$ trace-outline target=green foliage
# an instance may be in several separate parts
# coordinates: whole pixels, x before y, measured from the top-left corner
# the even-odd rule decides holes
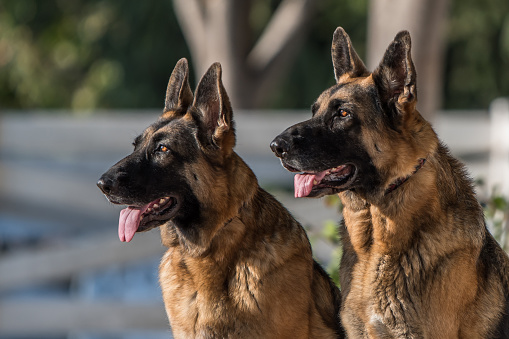
[[[323,227],[319,236],[323,240],[328,242],[334,246],[334,248],[331,254],[330,259],[327,265],[326,270],[336,285],[340,286],[339,281],[339,267],[341,259],[342,253],[342,249],[338,229],[338,222],[335,220],[328,220],[324,222]],[[340,215],[343,207],[341,201],[337,195],[329,195],[324,198],[324,203],[327,207],[336,209]]]
[[[331,256],[326,268],[326,270],[334,282],[339,286],[339,267],[342,254],[342,249],[339,236],[338,230],[338,226],[337,221],[327,220],[324,224],[320,237],[334,245],[334,248],[331,254]]]
[[[0,101],[2,108],[72,108],[76,109],[161,107],[164,90],[173,65],[180,57],[191,58],[173,10],[172,1],[56,0],[1,0],[0,5]],[[445,71],[444,103],[446,108],[486,108],[493,98],[509,95],[509,26],[509,2],[505,0],[453,0],[449,24]],[[367,30],[368,0],[322,0],[316,2],[315,12],[308,26],[307,39],[289,73],[266,106],[272,108],[308,108],[324,88],[334,83],[330,54],[330,45],[333,32],[339,24],[347,30],[360,56],[364,58]],[[262,32],[281,0],[254,0],[249,21],[254,30],[252,39],[256,39]]]
[[[178,59],[190,55],[174,14],[171,0],[159,1],[65,0],[3,0],[0,4],[0,101],[3,108],[70,108],[79,109],[160,107],[165,87],[173,66]],[[362,46],[365,39],[367,0],[345,1],[340,5],[334,0],[325,0],[317,3],[316,19],[311,22],[309,37],[292,72],[268,106],[278,108],[296,108],[309,107],[321,90],[333,81],[332,70],[330,63],[330,40],[337,25],[341,24],[350,32],[357,46]],[[249,19],[254,30],[253,39],[261,34],[281,0],[256,0]]]
[[[33,0],[3,0],[0,4],[0,101],[3,107],[16,108],[54,108],[58,107],[81,109],[145,107],[162,107],[164,91],[173,66],[180,57],[189,57],[189,53],[173,13],[171,1],[147,2],[143,1],[81,0],[66,1],[62,0],[37,1]]]
[[[509,250],[508,246],[509,220],[509,201],[507,197],[505,197],[499,193],[498,189],[494,189],[490,197],[484,205],[484,209],[487,225],[492,232],[495,238],[507,252]]]
[[[444,108],[487,108],[490,102],[497,97],[509,95],[509,34],[509,0],[453,0],[451,10],[448,34],[449,38],[446,57],[445,74]]]

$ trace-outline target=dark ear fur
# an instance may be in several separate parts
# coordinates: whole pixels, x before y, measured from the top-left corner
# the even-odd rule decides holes
[[[364,64],[357,54],[353,47],[349,37],[342,27],[338,27],[334,32],[331,50],[333,64],[336,82],[339,82],[340,77],[345,74],[347,74],[351,77],[367,76],[369,73]]]
[[[220,63],[213,63],[201,79],[196,89],[193,105],[194,110],[200,114],[199,118],[206,132],[209,141],[216,147],[232,149],[235,143],[235,139],[234,128],[232,118],[232,108],[227,94],[222,83],[222,69]]]
[[[373,73],[373,79],[379,91],[382,101],[395,108],[401,113],[414,111],[417,103],[416,74],[415,68],[411,56],[411,39],[408,31],[402,31],[397,34],[392,43],[388,47],[380,64]]]
[[[185,113],[192,101],[193,95],[189,83],[189,71],[188,62],[184,57],[177,62],[171,75],[169,81],[167,88],[165,100],[164,113],[177,110],[180,112]]]

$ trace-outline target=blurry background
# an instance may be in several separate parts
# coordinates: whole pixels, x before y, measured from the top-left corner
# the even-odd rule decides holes
[[[412,52],[418,75],[420,110],[433,123],[439,135],[466,164],[478,183],[479,198],[483,201],[490,228],[504,246],[507,242],[509,178],[509,103],[504,97],[509,96],[509,2],[505,0],[282,0],[179,0],[151,1],[75,0],[0,0],[0,250],[0,338],[168,338],[170,334],[157,281],[157,264],[163,251],[157,231],[136,235],[132,243],[122,245],[116,235],[119,208],[109,205],[95,186],[96,179],[111,165],[130,152],[132,139],[156,118],[162,108],[167,81],[177,60],[185,56],[191,61],[192,88],[211,62],[220,61],[224,67],[223,78],[234,109],[238,136],[237,152],[251,165],[262,185],[278,197],[308,229],[316,257],[334,273],[340,251],[337,247],[336,225],[340,217],[336,200],[297,200],[292,197],[292,176],[281,168],[268,146],[272,138],[288,126],[309,116],[308,108],[322,91],[334,83],[330,53],[331,36],[338,25],[344,27],[359,54],[369,68],[374,69],[396,32],[405,28],[412,33]]]

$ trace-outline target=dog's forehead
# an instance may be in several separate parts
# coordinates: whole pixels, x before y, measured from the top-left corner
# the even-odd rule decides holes
[[[371,75],[367,77],[353,78],[348,78],[324,91],[319,97],[313,106],[313,111],[316,115],[325,114],[329,109],[330,102],[341,102],[347,105],[357,105],[361,104],[366,100],[366,96],[372,94],[374,89],[374,84]]]
[[[170,118],[162,116],[154,123],[145,129],[141,136],[142,141],[143,140],[149,141],[154,135],[166,134],[173,137],[177,137],[183,134],[189,134],[190,132],[187,127],[185,121],[179,118],[170,117]]]

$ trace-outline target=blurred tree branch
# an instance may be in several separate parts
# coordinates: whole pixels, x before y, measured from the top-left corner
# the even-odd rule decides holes
[[[252,0],[237,1],[233,0],[173,0],[175,11],[179,22],[190,49],[197,78],[201,76],[210,64],[217,61],[221,62],[224,68],[223,79],[233,105],[237,108],[249,108],[258,107],[266,103],[270,94],[276,87],[290,64],[296,56],[296,52],[302,44],[309,18],[312,12],[313,0],[283,0],[273,14],[265,29],[255,43],[251,45],[253,30],[249,23],[249,14],[252,4]]]
[[[444,57],[446,38],[446,31],[448,19],[450,0],[371,0],[368,15],[368,33],[367,64],[370,69],[374,69],[380,61],[385,50],[399,30],[408,30],[412,35],[412,57],[418,74],[418,88],[419,110],[428,120],[432,119],[442,100]]]

